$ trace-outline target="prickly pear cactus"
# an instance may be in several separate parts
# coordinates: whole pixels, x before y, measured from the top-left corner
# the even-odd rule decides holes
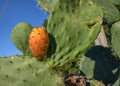
[[[0,59],[0,86],[65,86],[63,81],[62,80],[50,67],[50,65],[44,62],[38,61],[36,59],[29,57],[25,57],[24,59],[20,57],[13,57],[9,58],[4,58]]]
[[[120,0],[108,0],[110,1],[114,4],[116,5],[120,5]]]
[[[59,0],[37,0],[38,6],[42,7],[45,11],[51,13],[53,10],[56,4]]]
[[[37,27],[33,28],[33,30],[31,32],[29,42],[29,46],[31,51],[33,55],[34,56],[35,56],[37,60],[39,60],[43,59],[44,56],[47,52],[49,44],[49,39],[46,29],[43,27]]]
[[[4,58],[0,59],[0,86],[56,86],[66,86],[61,78],[61,70],[68,70],[72,73],[81,72],[87,76],[86,81],[88,81],[90,86],[106,86],[109,84],[115,86],[119,86],[120,78],[120,66],[119,62],[113,55],[110,49],[100,46],[90,47],[94,45],[94,42],[101,30],[102,23],[106,23],[102,19],[108,20],[106,25],[112,24],[120,19],[120,11],[118,8],[119,4],[119,0],[63,0],[37,0],[39,6],[40,6],[47,12],[51,14],[45,23],[44,26],[46,29],[39,27],[35,27],[32,31],[32,26],[24,22],[19,24],[15,26],[11,34],[11,38],[16,47],[23,52],[25,58],[20,57],[16,56],[17,57]],[[111,46],[114,52],[120,57],[119,52],[120,51],[118,46],[119,44],[119,37],[118,33],[120,24],[116,23],[111,27],[111,31],[112,37]],[[31,58],[30,56],[26,56],[28,51],[31,51],[35,58]],[[49,58],[44,59],[42,58],[46,56]],[[78,68],[79,64],[81,66]],[[58,77],[58,73],[60,74]]]
[[[96,3],[101,6],[103,9],[105,14],[104,17],[107,20],[108,23],[112,23],[118,21],[120,19],[120,11],[118,10],[115,5],[110,1],[117,2],[117,1],[114,0],[94,0],[96,4]],[[118,1],[119,1],[119,0]]]
[[[59,2],[52,13],[50,15],[48,19],[47,28],[47,30],[51,37],[50,36],[51,40],[50,46],[51,48],[50,52],[53,52],[51,56],[52,58],[52,60],[51,60],[54,66],[61,66],[70,61],[71,60],[75,59],[88,48],[90,47],[96,38],[98,34],[100,31],[101,27],[101,23],[100,23],[103,17],[103,12],[101,8],[95,4],[90,0],[75,0],[74,2],[71,0],[60,0]],[[55,50],[52,50],[53,49]]]
[[[29,35],[32,29],[32,26],[29,24],[25,22],[24,22],[17,24],[12,30],[11,35],[11,39],[12,41],[19,50],[23,52],[22,53],[25,55],[28,55],[29,53]]]
[[[118,56],[120,60],[120,49],[119,44],[120,46],[120,39],[119,41],[120,37],[120,33],[119,35],[120,29],[120,21],[118,22],[117,22],[111,26],[113,27],[110,28],[111,32],[111,44],[112,50],[116,53],[114,54],[118,55]]]
[[[120,66],[119,61],[117,61],[112,55],[111,57],[112,51],[111,53],[110,49],[102,47],[103,46],[95,46],[91,48],[86,52],[86,53],[84,57],[82,59],[80,65],[80,70],[86,75],[88,79],[93,79],[97,80],[102,81],[105,85],[106,86],[109,84],[111,84],[111,85],[115,83],[118,78],[119,80],[119,73],[120,75],[119,68]],[[120,84],[118,85],[119,86]]]
[[[91,86],[106,86],[100,81],[95,80],[91,80],[89,81],[90,85]]]
[[[119,86],[120,84],[120,67],[119,69],[119,75],[117,80],[116,81],[112,86]]]

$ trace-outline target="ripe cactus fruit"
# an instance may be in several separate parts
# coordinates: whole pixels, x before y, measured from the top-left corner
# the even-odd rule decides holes
[[[29,49],[29,35],[32,29],[32,26],[29,24],[25,22],[20,22],[22,23],[18,23],[12,30],[11,35],[11,39],[12,41],[19,50],[22,51],[23,54],[25,55],[29,55],[30,50]]]
[[[46,29],[43,27],[37,27],[33,28],[33,29],[30,35],[29,42],[29,46],[31,51],[33,55],[33,57],[34,55],[37,60],[41,60],[47,52],[49,44],[49,39]]]

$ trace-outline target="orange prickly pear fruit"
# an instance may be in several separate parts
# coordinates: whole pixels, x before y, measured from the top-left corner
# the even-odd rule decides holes
[[[45,28],[43,27],[34,27],[31,32],[29,40],[29,47],[34,57],[38,60],[42,60],[44,56],[47,52],[49,44],[49,37]]]

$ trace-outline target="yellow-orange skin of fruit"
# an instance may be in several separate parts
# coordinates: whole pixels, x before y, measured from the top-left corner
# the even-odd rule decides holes
[[[29,47],[34,57],[38,60],[42,60],[44,56],[47,52],[49,45],[49,37],[45,28],[43,27],[34,27],[31,32],[29,40]]]

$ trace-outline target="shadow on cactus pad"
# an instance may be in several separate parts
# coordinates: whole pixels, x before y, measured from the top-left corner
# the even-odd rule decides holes
[[[109,85],[107,84],[112,84],[112,85],[118,80],[119,76],[120,72],[119,74],[119,69],[120,65],[118,61],[114,58],[116,57],[113,57],[111,50],[107,48],[100,46],[95,46],[91,48],[85,53],[85,55],[82,60],[80,66],[81,71],[86,75],[88,79],[93,79],[102,81],[104,84]]]
[[[56,44],[55,39],[52,34],[49,33],[48,36],[49,34],[50,42],[49,47],[47,55],[49,57],[51,57],[52,54],[55,53],[56,48]]]

